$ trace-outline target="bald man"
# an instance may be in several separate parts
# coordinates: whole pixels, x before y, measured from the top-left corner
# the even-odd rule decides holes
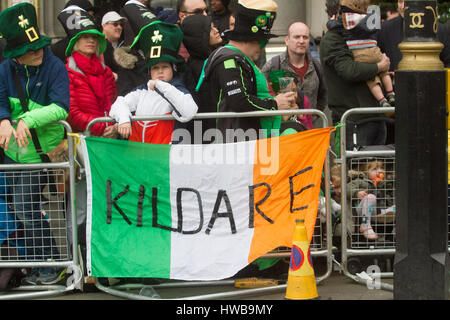
[[[286,52],[274,57],[263,66],[262,70],[267,80],[270,82],[270,72],[277,70],[284,70],[293,74],[298,79],[298,90],[302,91],[304,95],[308,98],[311,108],[323,111],[327,105],[327,89],[323,79],[323,75],[319,60],[313,58],[309,50],[310,42],[310,29],[304,22],[294,22],[289,26],[287,35],[285,38]],[[322,122],[318,119],[313,123],[315,127],[320,127]]]

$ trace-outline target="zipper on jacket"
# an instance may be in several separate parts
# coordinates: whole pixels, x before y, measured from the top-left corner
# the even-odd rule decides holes
[[[24,65],[24,67],[26,71],[27,81],[26,86],[27,100],[26,98],[27,103],[28,103],[30,95],[29,92],[29,86],[30,78],[27,66],[28,65]]]

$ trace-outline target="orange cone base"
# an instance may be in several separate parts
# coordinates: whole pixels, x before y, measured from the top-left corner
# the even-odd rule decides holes
[[[315,299],[319,297],[317,292],[315,276],[311,275],[312,276],[292,276],[288,277],[288,279],[285,298],[293,300],[300,300]]]

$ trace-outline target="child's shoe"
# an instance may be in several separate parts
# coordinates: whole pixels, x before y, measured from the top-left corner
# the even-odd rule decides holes
[[[395,107],[395,93],[390,93],[386,95],[387,100],[392,107]]]
[[[49,267],[47,268],[40,268],[39,273],[38,282],[43,285],[48,285],[55,284],[63,280],[66,274],[67,268],[55,268]]]
[[[36,285],[38,284],[39,270],[38,268],[32,268],[30,272],[26,277],[22,279],[22,284]]]
[[[379,106],[382,107],[392,107],[386,98],[385,98],[380,101],[379,102]]]

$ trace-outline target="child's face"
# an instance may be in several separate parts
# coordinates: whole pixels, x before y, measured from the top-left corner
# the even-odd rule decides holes
[[[150,71],[151,79],[154,80],[162,80],[168,82],[172,80],[173,76],[173,70],[171,64],[166,62],[161,62],[151,67]]]
[[[385,176],[385,171],[382,163],[377,162],[377,163],[370,164],[368,170],[368,178],[372,180],[383,180]]]
[[[338,176],[336,176],[332,175],[330,181],[331,182],[330,185],[332,189],[333,189],[336,194],[336,195],[340,196],[341,192],[341,178]]]

